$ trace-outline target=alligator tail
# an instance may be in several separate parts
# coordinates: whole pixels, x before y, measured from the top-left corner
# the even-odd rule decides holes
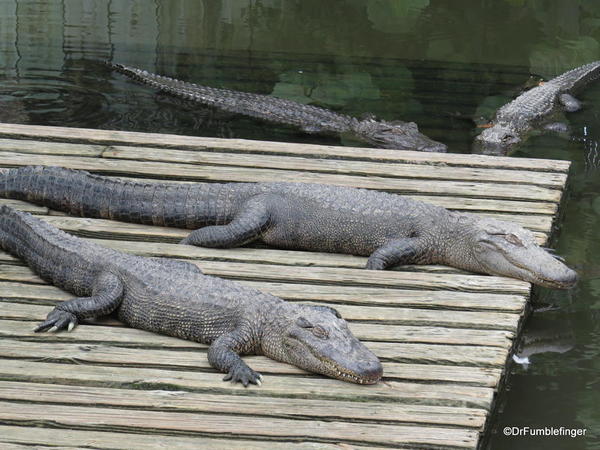
[[[215,183],[168,183],[131,181],[97,175],[81,170],[76,170],[59,167],[28,166],[0,172],[0,197],[24,200],[77,216],[108,219],[134,223],[194,229],[211,223],[228,223],[233,206],[227,185]]]
[[[558,84],[563,92],[568,92],[575,91],[594,81],[600,77],[600,61],[597,61],[590,63],[563,73],[550,81],[551,83]]]

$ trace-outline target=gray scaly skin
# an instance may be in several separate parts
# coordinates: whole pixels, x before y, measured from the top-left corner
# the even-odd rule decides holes
[[[148,258],[126,254],[71,236],[28,214],[3,206],[0,210],[0,247],[22,259],[44,279],[80,297],[59,304],[38,327],[36,331],[71,329],[82,320],[107,315],[117,310],[120,320],[132,327],[208,344],[208,358],[212,367],[227,374],[224,379],[235,382],[260,384],[261,376],[245,364],[239,354],[263,354],[273,359],[346,381],[364,384],[374,384],[382,377],[382,367],[377,357],[352,335],[345,320],[333,308],[290,303],[268,294],[226,280],[204,275],[194,264],[162,258]]]
[[[367,269],[383,269],[399,264],[444,264],[475,272],[512,277],[549,287],[568,288],[575,284],[577,275],[556,256],[538,246],[532,233],[516,224],[464,213],[459,213],[397,195],[361,189],[304,183],[189,183],[149,183],[126,181],[58,167],[24,167],[0,173],[0,196],[31,201],[78,216],[103,218],[138,223],[194,229],[182,243],[215,248],[235,247],[254,241],[261,241],[273,247],[369,256]]]
[[[362,120],[325,109],[270,96],[208,87],[181,81],[171,78],[150,73],[144,70],[117,64],[107,63],[115,70],[137,81],[178,97],[197,102],[227,111],[257,118],[267,121],[295,126],[307,133],[331,133],[346,134],[377,147],[434,152],[445,152],[448,148],[443,144],[435,141],[420,133],[416,124],[412,122],[374,120],[373,116]]]
[[[474,147],[477,152],[492,154],[506,154],[511,148],[527,139],[532,132],[543,129],[562,132],[568,129],[563,120],[562,113],[576,111],[581,108],[580,102],[572,96],[574,92],[600,77],[600,60],[568,71],[563,74],[527,91],[509,103],[501,107],[497,112],[489,127],[476,137]]]

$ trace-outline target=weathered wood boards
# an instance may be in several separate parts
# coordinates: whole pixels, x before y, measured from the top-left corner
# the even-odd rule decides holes
[[[72,296],[44,282],[16,259],[0,251],[0,447],[7,448],[70,446],[148,448],[284,448],[395,447],[476,448],[529,296],[530,285],[516,280],[472,274],[442,266],[411,266],[383,272],[364,271],[365,257],[258,248],[219,250],[176,245],[188,231],[68,216],[24,202],[0,199],[0,203],[34,213],[56,226],[115,249],[142,255],[186,259],[201,266],[206,273],[233,279],[293,301],[334,305],[349,321],[353,332],[382,358],[386,378],[376,386],[357,386],[321,377],[259,356],[248,357],[249,363],[266,376],[262,387],[248,389],[222,382],[206,361],[206,346],[124,327],[113,319],[81,325],[73,333],[35,334],[32,329],[54,306]],[[330,183],[396,192],[458,210],[472,211],[518,222],[535,232],[539,242],[546,242],[558,209],[568,171],[569,162],[309,145],[77,129],[0,124],[0,168],[32,164],[59,165],[115,176],[181,182],[273,181],[280,180]]]

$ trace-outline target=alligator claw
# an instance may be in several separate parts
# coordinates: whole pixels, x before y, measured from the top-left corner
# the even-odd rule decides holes
[[[250,384],[255,384],[259,386],[261,385],[262,376],[244,364],[243,366],[239,365],[232,367],[227,375],[223,379],[223,381],[230,381],[233,383],[240,382],[246,387]]]
[[[49,313],[45,321],[43,322],[34,329],[34,332],[41,332],[45,331],[50,332],[55,332],[64,329],[70,331],[74,328],[77,323],[77,319],[75,315],[69,312],[57,309],[55,309]]]

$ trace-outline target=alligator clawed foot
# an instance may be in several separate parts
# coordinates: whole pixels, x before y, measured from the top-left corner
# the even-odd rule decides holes
[[[55,309],[49,313],[45,321],[43,322],[34,329],[34,332],[44,332],[42,331],[54,332],[65,329],[70,332],[77,325],[78,321],[75,315],[69,312],[57,309]]]
[[[262,375],[256,372],[249,367],[245,365],[239,365],[232,367],[227,375],[223,379],[223,381],[230,381],[233,383],[240,382],[246,387],[250,384],[254,384],[260,386],[262,383]]]

